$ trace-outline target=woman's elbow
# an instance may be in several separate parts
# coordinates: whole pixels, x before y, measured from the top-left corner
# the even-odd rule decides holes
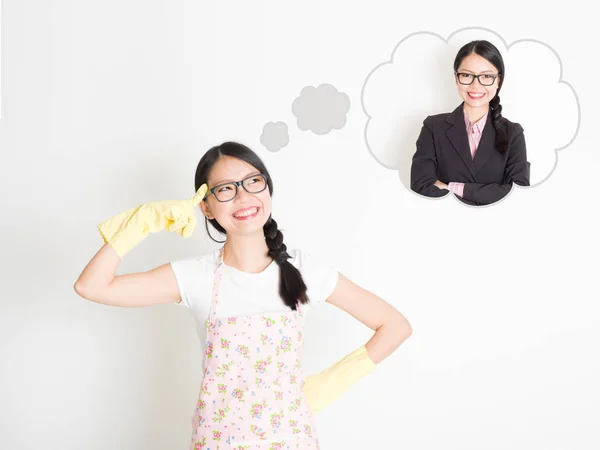
[[[74,285],[74,291],[82,298],[86,300],[91,301],[98,303],[103,303],[100,301],[100,297],[96,291],[91,289],[89,286],[79,280],[77,280]]]
[[[84,297],[84,293],[86,289],[83,283],[78,279],[74,284],[73,287],[74,290],[79,296]]]
[[[397,344],[400,345],[412,335],[413,329],[410,323],[403,315],[399,313],[398,317],[394,318],[394,320],[391,327],[394,331],[395,336]]]
[[[77,293],[77,295],[86,300],[90,300],[94,297],[91,293],[89,287],[87,286],[79,280],[77,281],[76,281],[73,287],[75,292]]]
[[[413,331],[411,324],[405,319],[404,321],[404,325],[402,326],[401,331],[402,342],[409,338],[412,335]]]
[[[413,180],[411,180],[410,187],[411,190],[416,193],[421,194],[422,188],[420,184]]]
[[[410,186],[411,190],[420,194],[425,188],[428,180],[416,171],[411,169],[410,180]]]

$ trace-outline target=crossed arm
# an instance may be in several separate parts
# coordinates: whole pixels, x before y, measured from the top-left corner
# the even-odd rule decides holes
[[[450,191],[466,200],[480,204],[488,204],[493,203],[501,199],[509,193],[515,183],[522,186],[530,186],[530,164],[527,159],[525,139],[522,127],[517,124],[509,146],[509,153],[502,183],[462,183],[451,180],[446,183],[437,178],[437,158],[435,154],[435,145],[432,131],[425,120],[417,144],[417,150],[413,158],[411,170],[411,189],[423,195],[431,197],[440,197],[445,195]]]

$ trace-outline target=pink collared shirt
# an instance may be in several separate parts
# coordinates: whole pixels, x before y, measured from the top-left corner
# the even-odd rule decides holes
[[[488,112],[475,123],[471,122],[463,108],[463,114],[468,137],[472,159],[474,157],[480,142],[483,130],[487,121]],[[464,183],[456,182],[448,182],[448,189],[455,194],[461,197],[463,196],[464,187]]]

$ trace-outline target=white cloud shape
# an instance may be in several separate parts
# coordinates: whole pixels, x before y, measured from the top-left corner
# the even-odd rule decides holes
[[[277,152],[289,144],[289,138],[288,127],[286,123],[282,122],[269,122],[263,127],[263,131],[260,137],[260,141],[267,150],[274,152]]]
[[[558,159],[557,152],[569,146],[578,134],[581,116],[579,100],[573,87],[562,79],[562,63],[557,53],[546,43],[529,39],[518,40],[509,45],[494,31],[477,27],[458,30],[445,39],[435,33],[419,32],[407,36],[393,50],[391,60],[378,65],[367,76],[362,92],[362,105],[368,119],[365,129],[365,141],[370,152],[379,163],[388,168],[399,170],[402,183],[409,189],[411,159],[416,149],[415,144],[425,118],[429,115],[453,111],[462,101],[457,91],[453,73],[453,61],[458,51],[465,43],[477,39],[484,39],[495,45],[502,54],[505,65],[505,77],[500,94],[504,117],[524,127],[528,158],[531,165],[531,186],[539,185],[548,178],[556,166]]]
[[[322,84],[318,87],[308,86],[304,87],[299,96],[294,101],[292,105],[292,112],[296,116],[298,128],[303,131],[309,130],[318,135],[323,135],[328,133],[333,129],[340,129],[344,127],[346,123],[346,117],[350,107],[350,98],[344,93],[340,92],[333,86],[329,84]]]

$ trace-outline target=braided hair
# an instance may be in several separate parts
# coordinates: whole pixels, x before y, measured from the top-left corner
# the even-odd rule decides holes
[[[309,302],[307,295],[307,287],[299,270],[288,260],[292,257],[287,253],[287,248],[283,241],[283,234],[278,228],[277,222],[270,215],[263,228],[269,255],[280,268],[279,294],[285,304],[293,310],[297,309],[297,302],[304,304]],[[197,167],[195,177],[195,190],[199,189],[201,185],[208,182],[208,177],[213,166],[222,157],[227,156],[239,159],[251,165],[266,176],[270,196],[273,192],[273,183],[266,167],[258,155],[245,145],[235,142],[226,142],[208,150],[202,157]],[[226,231],[216,220],[205,217],[205,224],[208,235],[213,241],[221,243],[226,241],[219,241],[213,238],[208,227],[209,222],[220,233],[226,235]]]
[[[498,83],[498,89],[495,96],[490,102],[489,106],[492,114],[492,123],[496,132],[495,143],[496,149],[504,154],[508,149],[507,119],[502,116],[502,107],[499,96],[505,73],[505,68],[503,59],[498,49],[492,44],[485,40],[475,40],[466,44],[458,51],[454,63],[454,71],[457,72],[463,59],[470,54],[474,53],[484,58],[492,64],[498,71],[499,76]]]

